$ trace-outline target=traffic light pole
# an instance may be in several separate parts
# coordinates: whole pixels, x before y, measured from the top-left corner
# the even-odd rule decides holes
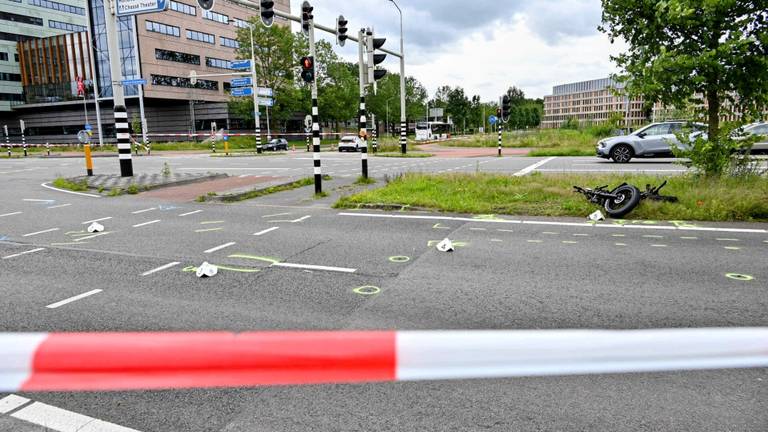
[[[251,47],[251,73],[254,110],[255,131],[256,137],[256,147],[257,153],[262,153],[262,144],[260,124],[260,113],[257,78],[255,58],[255,54],[253,32],[253,24],[249,22],[249,28]]]
[[[314,176],[315,194],[322,194],[322,176],[321,171],[320,148],[319,114],[318,109],[318,95],[316,77],[313,77],[311,85],[312,136],[313,146],[313,166]],[[315,49],[314,20],[310,18],[309,39],[310,58],[314,59],[316,54]]]
[[[124,89],[122,85],[122,73],[120,61],[117,24],[116,7],[116,0],[112,0],[108,2],[109,6],[109,10],[105,10],[105,29],[109,53],[109,60],[113,94],[115,129],[120,167],[121,177],[133,177],[130,137],[127,110],[125,104]]]
[[[366,73],[364,60],[365,30],[361,29],[358,34],[359,70],[359,86],[360,94],[359,117],[359,131],[358,133],[364,144],[361,155],[362,169],[362,178],[368,178],[367,149],[367,122],[366,115],[365,92],[365,75]]]

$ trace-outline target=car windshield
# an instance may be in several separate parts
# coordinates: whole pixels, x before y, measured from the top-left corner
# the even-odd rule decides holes
[[[355,137],[347,136],[348,137],[344,137],[340,140],[343,142],[355,142]]]

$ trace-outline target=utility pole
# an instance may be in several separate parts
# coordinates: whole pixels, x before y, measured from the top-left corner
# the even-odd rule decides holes
[[[364,58],[365,54],[366,38],[367,34],[365,29],[360,29],[358,34],[359,48],[359,90],[360,94],[359,117],[359,129],[358,136],[362,139],[364,144],[361,155],[362,169],[362,178],[368,178],[367,151],[367,122],[366,115],[365,92],[367,77],[367,72]]]
[[[109,49],[110,74],[111,75],[114,105],[114,112],[115,128],[121,176],[126,177],[132,177],[133,173],[130,138],[128,119],[125,103],[124,90],[121,82],[122,78],[122,74],[120,62],[120,53],[118,41],[118,35],[116,11],[116,0],[109,0],[109,10],[105,10],[105,25],[107,41]]]
[[[314,72],[315,68],[314,61],[316,53],[315,48],[314,25],[312,12],[313,8],[308,1],[304,1],[302,5],[302,27],[308,34],[310,55],[309,58],[302,59],[302,67],[307,71],[311,68],[311,98],[312,130],[313,152],[313,168],[314,174],[315,194],[322,194],[322,176],[320,154],[320,137],[319,124],[318,95],[316,78]],[[304,77],[305,82],[309,76]],[[309,66],[306,60],[310,61]]]
[[[262,144],[260,124],[260,112],[258,90],[255,56],[253,32],[253,24],[249,23],[249,28],[251,47],[251,74],[254,110],[255,131],[256,137],[256,145],[257,153],[262,153],[263,149]]]

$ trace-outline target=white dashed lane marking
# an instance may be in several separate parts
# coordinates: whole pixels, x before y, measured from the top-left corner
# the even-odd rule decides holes
[[[88,224],[95,222],[99,222],[112,219],[112,217],[102,217],[104,218],[95,219],[82,222],[81,224],[85,225]]]
[[[58,231],[60,229],[58,228],[53,228],[45,230],[29,233],[22,235],[22,237],[28,237],[37,235],[50,232]]]
[[[273,227],[266,229],[253,234],[255,236],[260,236],[275,230],[279,229],[279,227]]]
[[[210,253],[229,247],[237,243],[235,242],[229,242],[224,244],[205,250],[204,253]]]
[[[45,250],[45,248],[36,248],[34,249],[33,249],[11,255],[3,256],[2,259],[8,259],[20,256]]]
[[[179,217],[183,217],[199,213],[203,211],[204,210],[194,210],[196,211],[191,211],[186,213],[180,214]]]
[[[172,262],[156,268],[142,273],[142,276],[146,276],[172,267],[177,265],[181,263],[178,262]]]
[[[139,214],[155,210],[158,208],[154,207],[151,207],[153,208],[149,208],[141,210],[130,212],[133,214]]]
[[[68,298],[55,303],[50,304],[46,306],[46,308],[53,309],[93,295],[103,291],[100,289],[95,289],[69,298]]]
[[[132,227],[136,228],[156,223],[162,221],[160,220],[152,220],[154,221],[150,221],[134,225]]]
[[[17,212],[14,212],[2,214],[0,214],[0,217],[4,217],[16,215],[21,214],[23,213],[20,211]]]

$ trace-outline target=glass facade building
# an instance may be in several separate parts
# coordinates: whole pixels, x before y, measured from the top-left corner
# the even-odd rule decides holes
[[[94,48],[96,73],[99,93],[99,98],[112,98],[112,78],[109,65],[108,48],[106,33],[104,0],[89,0]],[[122,79],[128,79],[141,78],[136,54],[135,17],[118,17],[118,41],[120,49],[120,62],[122,69]],[[126,86],[124,90],[126,97],[138,96],[138,86]]]

